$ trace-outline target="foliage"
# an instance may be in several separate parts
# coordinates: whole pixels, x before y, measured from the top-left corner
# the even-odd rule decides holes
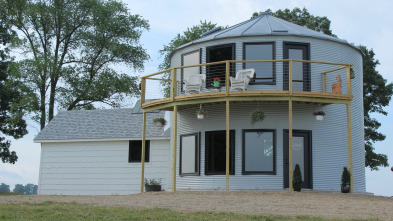
[[[344,187],[352,185],[350,183],[350,173],[347,168],[348,167],[344,167],[341,179],[341,186]]]
[[[11,43],[14,33],[10,31],[9,26],[6,21],[5,15],[1,15],[0,18],[0,86],[0,157],[2,162],[14,164],[18,158],[15,151],[10,151],[11,142],[5,139],[5,135],[18,139],[22,137],[27,133],[25,120],[23,118],[24,112],[21,100],[22,100],[23,92],[21,89],[21,83],[9,77],[9,67],[12,62],[8,55],[9,50],[8,45]]]
[[[16,184],[13,190],[13,192],[20,193],[20,194],[24,194],[25,192],[25,186],[21,184]]]
[[[293,174],[292,182],[294,190],[295,191],[296,191],[300,192],[301,190],[302,180],[302,176],[299,164],[296,164],[295,167]]]
[[[387,115],[387,112],[383,108],[389,105],[393,92],[393,84],[386,81],[380,73],[376,70],[376,66],[380,64],[379,61],[374,58],[375,54],[371,48],[370,50],[365,46],[360,45],[359,47],[363,54],[363,93],[364,109],[365,141],[365,150],[366,154],[365,159],[365,166],[370,168],[372,170],[378,170],[378,166],[388,167],[388,157],[384,154],[378,154],[374,152],[373,142],[385,140],[386,136],[377,131],[382,124],[370,116],[371,113],[377,113]],[[330,20],[326,17],[313,16],[304,7],[302,11],[298,8],[294,8],[292,11],[288,9],[273,12],[269,9],[265,12],[272,12],[273,16],[277,17],[302,26],[336,37],[330,29]],[[252,17],[258,16],[263,12],[255,12]]]
[[[318,115],[322,115],[323,116],[327,114],[323,111],[318,110],[318,111],[313,112],[312,116],[313,115],[315,116]]]
[[[296,7],[291,11],[290,9],[278,10],[276,12],[272,12],[271,9],[266,10],[266,12],[271,12],[274,17],[280,18],[290,22],[310,29],[321,32],[325,34],[330,35],[335,37],[337,36],[332,33],[332,30],[330,30],[330,26],[331,22],[326,16],[320,17],[311,15],[306,8],[301,9]],[[261,12],[254,12],[251,18],[253,18],[261,15],[263,13]]]
[[[387,112],[382,108],[389,105],[393,92],[393,84],[391,83],[387,84],[387,82],[380,73],[376,70],[376,66],[380,64],[379,61],[374,58],[375,54],[372,49],[368,49],[364,46],[359,46],[364,55],[363,72],[363,90],[364,96],[363,98],[364,106],[365,141],[365,148],[366,152],[365,165],[369,167],[372,170],[378,170],[378,166],[388,167],[388,157],[384,154],[378,154],[374,152],[373,142],[385,140],[386,136],[377,131],[382,124],[370,116],[371,113],[377,113],[387,115]]]
[[[1,183],[0,187],[0,191],[5,192],[10,192],[10,186],[4,183]]]
[[[153,123],[156,123],[154,124],[158,123],[162,125],[163,126],[165,126],[167,122],[166,121],[164,118],[154,118],[153,121]]]
[[[39,185],[30,184],[26,184],[25,187],[25,194],[30,195],[37,194],[38,186]]]
[[[145,209],[125,207],[107,207],[87,204],[71,203],[59,203],[49,201],[41,203],[26,203],[22,204],[0,203],[1,219],[8,220],[30,220],[34,221],[51,220],[171,220],[178,221],[185,220],[253,220],[268,221],[311,220],[328,220],[321,217],[312,217],[305,215],[300,215],[296,218],[291,216],[271,215],[257,215],[239,214],[228,212],[215,212],[210,211],[192,212],[177,211],[168,209],[154,208]]]
[[[151,179],[145,178],[144,183],[146,185],[161,185],[162,180],[161,178],[157,179]]]
[[[208,115],[207,111],[202,109],[198,109],[197,111],[196,109],[196,115],[201,115],[208,116]]]
[[[263,121],[265,117],[265,113],[261,110],[258,109],[252,113],[251,116],[250,122],[252,126],[256,123],[260,121]]]
[[[42,130],[47,122],[53,118],[55,106],[69,110],[76,109],[93,109],[95,103],[103,103],[115,107],[119,107],[126,96],[135,96],[140,94],[136,82],[137,78],[116,71],[112,68],[118,64],[124,64],[136,70],[142,70],[144,61],[150,58],[139,43],[140,36],[144,30],[149,28],[148,21],[137,15],[130,14],[125,4],[116,0],[88,0],[84,1],[74,0],[22,0],[14,1],[0,0],[0,8],[1,14],[8,15],[8,19],[13,29],[18,31],[20,39],[15,46],[22,50],[26,58],[18,63],[14,69],[14,75],[27,84],[34,93],[30,98],[35,115],[34,119],[40,122]]]
[[[194,25],[193,27],[189,28],[185,31],[182,34],[178,33],[175,38],[171,40],[171,41],[168,45],[164,45],[163,49],[159,51],[159,52],[164,58],[163,62],[159,65],[159,69],[162,70],[169,69],[170,67],[170,56],[173,51],[178,47],[182,45],[202,37],[202,34],[216,27],[217,24],[213,24],[210,22],[202,21],[201,20],[199,25]],[[170,81],[162,81],[161,83],[164,87],[163,92],[165,97],[169,97],[170,95]],[[172,77],[168,74],[167,74],[163,77],[166,79],[170,79]]]

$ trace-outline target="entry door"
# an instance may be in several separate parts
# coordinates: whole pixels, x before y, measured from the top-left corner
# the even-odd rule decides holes
[[[308,189],[312,189],[312,154],[311,131],[307,131],[293,130],[292,149],[292,169],[294,170],[296,164],[299,164],[301,171],[303,183],[302,181],[302,188]],[[288,130],[284,130],[284,188],[289,188],[289,134]]]
[[[293,62],[292,69],[292,79],[293,91],[311,91],[310,63],[301,62]],[[284,42],[284,59],[310,60],[309,51],[309,44],[300,43]],[[283,84],[284,90],[289,90],[289,61],[284,64],[284,73]]]

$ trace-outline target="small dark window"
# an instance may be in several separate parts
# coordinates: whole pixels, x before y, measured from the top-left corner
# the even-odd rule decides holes
[[[141,162],[142,146],[142,141],[138,140],[134,141],[129,141],[129,162]],[[145,146],[145,162],[149,162],[150,150],[150,144],[149,140],[146,140]]]
[[[243,174],[275,174],[275,137],[275,130],[268,130],[256,129],[254,130],[243,130],[243,155],[242,153],[243,171],[242,169]]]
[[[206,48],[206,61],[207,63],[223,61],[228,60],[235,60],[235,44],[224,44],[226,45],[221,45],[209,47]],[[212,87],[213,79],[215,77],[219,77],[221,80],[221,85],[223,86],[225,85],[226,69],[226,65],[227,64],[224,63],[220,64],[210,65],[206,67],[206,87]],[[230,76],[235,77],[235,63],[231,63],[230,66]]]
[[[209,131],[205,133],[205,175],[226,175],[226,131],[224,130],[222,131]],[[235,174],[234,164],[235,166],[235,155],[234,151],[235,143],[235,131],[231,129],[230,134],[230,172],[231,176]]]
[[[262,43],[244,43],[243,48],[243,52],[244,60],[275,60],[274,49],[274,42],[264,42]],[[251,68],[255,69],[255,75],[250,84],[275,84],[275,62],[248,62],[244,63],[244,68],[247,69]]]
[[[199,151],[200,147],[199,143],[199,133],[192,133],[194,134],[189,134],[181,135],[180,138],[180,163],[179,172],[181,176],[192,175],[199,175]]]

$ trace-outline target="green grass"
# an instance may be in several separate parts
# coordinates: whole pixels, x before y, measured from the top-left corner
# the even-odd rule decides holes
[[[247,215],[223,212],[180,212],[167,209],[161,209],[157,208],[153,209],[141,209],[118,207],[105,207],[74,203],[58,203],[49,201],[44,203],[34,204],[29,203],[17,204],[0,204],[0,220],[85,220],[264,220],[268,221],[283,220],[327,220],[319,217],[302,216],[292,217],[287,216],[257,215]]]

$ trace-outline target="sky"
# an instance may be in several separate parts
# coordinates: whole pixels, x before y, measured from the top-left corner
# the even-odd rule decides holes
[[[366,0],[331,0],[327,1],[313,0],[202,0],[195,1],[176,0],[123,0],[128,6],[131,14],[138,14],[149,21],[150,30],[142,34],[141,43],[151,57],[145,64],[144,72],[137,73],[122,68],[122,70],[134,75],[142,75],[156,72],[163,58],[157,52],[172,40],[176,35],[204,20],[223,26],[231,26],[249,19],[254,11],[264,11],[269,8],[274,11],[287,8],[292,9],[296,7],[305,8],[314,16],[325,16],[331,20],[331,29],[338,37],[356,45],[364,45],[371,49],[373,49],[380,64],[377,69],[388,82],[393,82],[393,65],[391,65],[391,54],[393,46],[390,42],[393,38],[393,14],[391,10],[393,6],[393,1],[387,0],[370,1]],[[16,184],[38,183],[40,157],[41,151],[40,144],[33,143],[33,138],[39,133],[39,125],[34,123],[30,122],[28,135],[18,141],[12,141],[12,150],[16,151],[19,157],[18,162],[14,165],[0,163],[0,183],[7,183],[12,190]],[[393,173],[390,168],[393,164],[393,101],[385,110],[390,114],[386,116],[377,114],[373,115],[382,125],[379,131],[387,136],[386,141],[375,143],[375,152],[386,154],[390,165],[388,168],[382,168],[378,171],[371,171],[366,168],[366,191],[376,195],[393,196]]]

